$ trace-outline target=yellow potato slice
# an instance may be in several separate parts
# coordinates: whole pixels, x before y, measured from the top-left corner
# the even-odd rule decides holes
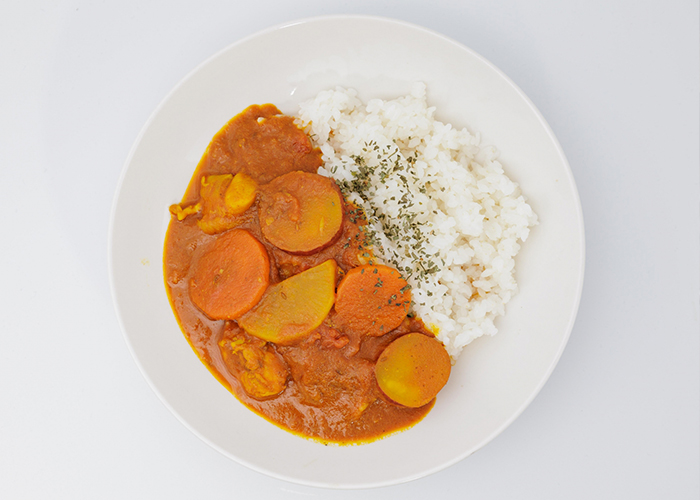
[[[264,296],[256,306],[240,318],[239,325],[249,334],[270,342],[283,345],[291,344],[307,335],[320,326],[332,307],[335,299],[335,284],[337,269],[337,263],[331,259],[321,264],[302,272],[274,285],[269,286]]]
[[[420,407],[430,402],[444,386],[449,378],[451,367],[451,362],[448,354],[443,345],[434,338],[419,333],[413,332],[398,338],[386,347],[380,356],[375,367],[375,375],[379,386],[386,396],[397,403],[409,407]]]

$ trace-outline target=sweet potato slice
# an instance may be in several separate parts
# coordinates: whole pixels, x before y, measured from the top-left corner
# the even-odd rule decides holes
[[[339,320],[345,325],[361,333],[372,336],[379,336],[385,334],[399,326],[407,315],[411,300],[410,288],[397,270],[383,265],[365,265],[349,270],[338,286],[338,290],[335,308]]]
[[[386,396],[397,403],[409,407],[420,407],[430,402],[444,386],[447,382],[451,369],[451,364],[449,356],[443,345],[434,338],[415,332],[400,337],[387,346],[380,356],[375,367],[375,374],[379,387]]]
[[[277,247],[290,253],[306,255],[316,252],[333,243],[341,233],[343,218],[342,195],[333,180],[313,173],[295,171],[276,178],[265,187],[259,207],[259,217],[262,233],[268,241]]]
[[[261,298],[269,283],[270,266],[268,254],[263,245],[247,231],[242,229],[233,229],[217,238],[211,246],[194,265],[193,277],[190,282],[190,296],[195,305],[212,319],[236,319],[256,305]]]
[[[319,327],[333,306],[335,295],[336,262],[331,259],[321,264],[293,276],[279,283],[270,286],[258,305],[241,317],[238,323],[249,334],[270,342],[283,345],[293,343]]]

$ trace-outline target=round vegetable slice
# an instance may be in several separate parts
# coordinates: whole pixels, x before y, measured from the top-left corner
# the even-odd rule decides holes
[[[375,374],[379,387],[387,397],[399,404],[409,407],[420,407],[430,402],[444,386],[447,382],[451,369],[451,362],[448,354],[443,345],[434,338],[419,333],[413,332],[398,338],[386,347],[380,356],[375,367]]]
[[[372,336],[380,336],[398,327],[405,318],[408,312],[411,300],[410,287],[396,269],[382,265],[365,265],[349,270],[338,286],[335,310],[342,323],[359,332]]]
[[[332,308],[335,296],[336,261],[330,259],[321,264],[300,273],[270,287],[261,301],[237,322],[249,334],[276,344],[290,344],[305,336],[320,326]]]
[[[265,186],[259,208],[259,217],[262,233],[270,243],[287,252],[297,254],[310,254],[318,251],[333,243],[341,233],[343,218],[342,198],[339,190],[332,179],[311,173],[296,171],[278,177]]]
[[[270,265],[268,255],[263,245],[247,231],[242,229],[234,229],[219,236],[210,247],[194,265],[193,277],[190,282],[190,296],[195,305],[212,319],[237,319],[258,303],[269,284]]]

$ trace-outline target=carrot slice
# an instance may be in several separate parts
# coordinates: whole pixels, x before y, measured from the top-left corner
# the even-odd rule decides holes
[[[341,233],[343,220],[343,208],[341,193],[333,180],[320,175],[306,172],[296,171],[278,177],[265,186],[259,208],[259,217],[262,233],[268,241],[277,247],[290,253],[306,255],[316,252],[333,243]]]
[[[380,356],[375,367],[375,374],[379,387],[386,396],[397,403],[409,407],[420,407],[430,402],[444,386],[449,378],[451,367],[449,355],[442,344],[434,338],[415,332],[400,337],[387,346]]]
[[[344,324],[361,333],[373,336],[380,336],[398,327],[405,318],[408,312],[411,300],[411,293],[408,285],[396,269],[382,265],[365,265],[349,270],[338,286],[335,308],[339,320]]]
[[[190,282],[190,296],[195,305],[212,319],[237,319],[258,303],[269,284],[270,263],[267,253],[263,245],[247,231],[242,229],[235,229],[221,235],[194,265],[193,277]]]

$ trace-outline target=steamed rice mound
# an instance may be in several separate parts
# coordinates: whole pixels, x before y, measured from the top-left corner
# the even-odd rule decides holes
[[[364,104],[358,99],[356,91],[339,88],[322,92],[316,98],[301,105],[299,118],[323,154],[324,166],[319,169],[320,174],[334,178],[347,198],[362,208],[368,220],[366,232],[377,260],[397,268],[412,286],[413,310],[437,336],[454,360],[464,346],[480,336],[496,334],[494,319],[505,313],[505,305],[517,291],[514,269],[514,258],[538,219],[521,194],[518,186],[505,175],[495,147],[480,145],[479,137],[434,119],[435,108],[427,106],[425,84],[414,84],[410,95],[387,101],[374,99]]]

